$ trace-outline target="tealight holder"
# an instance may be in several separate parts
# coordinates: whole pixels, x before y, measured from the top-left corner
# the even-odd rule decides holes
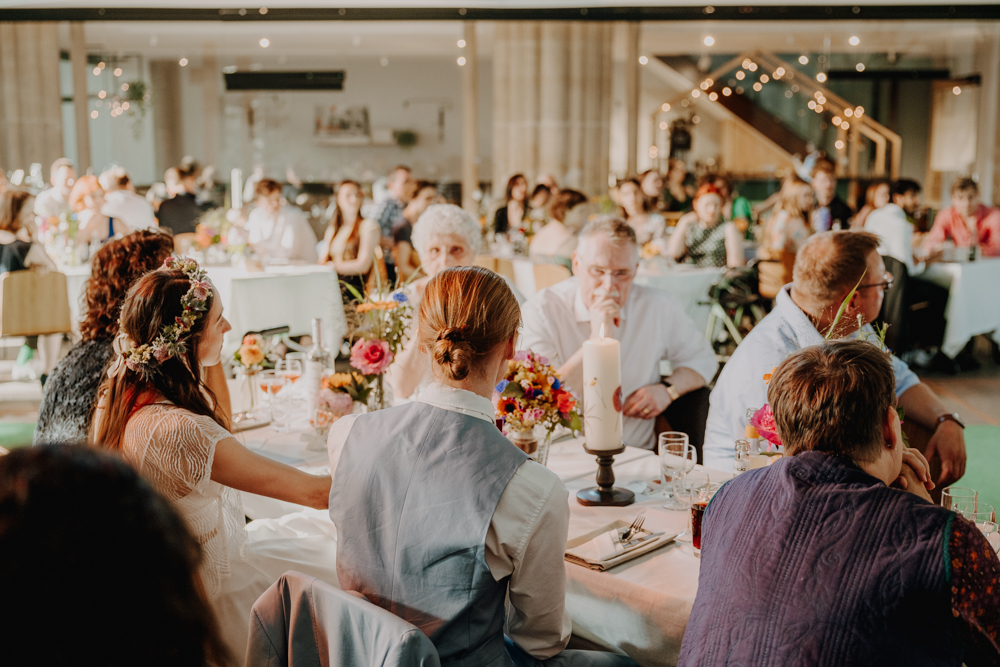
[[[596,476],[597,486],[581,490],[576,494],[578,502],[585,506],[626,506],[635,503],[635,494],[630,490],[614,486],[615,478],[613,467],[614,457],[624,452],[625,448],[624,443],[620,448],[611,450],[594,450],[584,447],[586,452],[596,457],[598,465]]]

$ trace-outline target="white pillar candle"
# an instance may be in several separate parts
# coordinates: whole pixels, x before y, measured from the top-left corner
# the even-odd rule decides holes
[[[231,208],[236,209],[242,208],[242,174],[240,168],[233,168],[231,171]]]
[[[584,428],[586,447],[591,450],[612,450],[620,448],[623,444],[623,430],[621,408],[620,343],[612,338],[602,337],[583,342],[584,406]]]

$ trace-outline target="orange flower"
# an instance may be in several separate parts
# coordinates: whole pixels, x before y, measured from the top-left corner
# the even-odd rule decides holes
[[[775,367],[768,373],[764,374],[763,379],[764,380],[765,384],[769,384],[777,367]]]
[[[323,388],[334,389],[346,387],[350,385],[352,381],[352,376],[348,373],[335,373],[329,376],[328,376],[323,379]]]

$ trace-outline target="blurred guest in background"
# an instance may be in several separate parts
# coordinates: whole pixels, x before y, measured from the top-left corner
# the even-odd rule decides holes
[[[104,193],[96,176],[86,175],[77,179],[70,196],[70,202],[78,217],[79,226],[75,242],[78,247],[86,248],[92,243],[104,244],[115,237],[129,233],[130,229],[123,220],[110,216],[102,211],[105,204]]]
[[[605,336],[620,340],[625,443],[636,448],[655,449],[654,419],[666,410],[668,421],[678,430],[683,430],[681,415],[670,410],[693,412],[691,400],[707,399],[706,383],[713,378],[718,365],[711,345],[672,295],[656,288],[634,284],[640,256],[634,229],[621,218],[601,215],[586,225],[579,235],[579,245],[573,257],[573,277],[537,293],[523,305],[524,325],[520,347],[548,358],[566,384],[583,396],[583,342]],[[660,361],[669,361],[673,373],[664,379],[660,374]]]
[[[346,179],[337,186],[336,201],[337,205],[322,242],[319,260],[322,264],[333,264],[340,280],[350,285],[362,294],[373,274],[373,270],[378,270],[376,252],[380,247],[381,230],[375,219],[363,219],[360,212],[364,202],[364,195],[358,183]],[[349,291],[344,290],[344,298],[348,301],[353,298]]]
[[[34,202],[34,214],[40,218],[48,220],[53,218],[57,219],[64,214],[69,214],[74,212],[69,200],[71,191],[76,180],[76,173],[70,160],[66,158],[60,158],[52,163],[50,170],[50,181],[51,187],[39,193]]]
[[[837,184],[835,165],[827,159],[818,159],[813,167],[811,185],[815,194],[815,209],[811,221],[813,231],[826,231],[832,229],[848,229],[853,213],[851,209],[840,197],[836,192]]]
[[[528,217],[532,223],[532,227],[535,232],[545,223],[548,215],[548,206],[552,199],[552,193],[548,186],[541,184],[537,184],[533,190],[528,202]]]
[[[412,236],[413,226],[426,209],[438,198],[436,185],[429,181],[418,180],[411,183],[409,187],[409,200],[403,211],[403,223],[397,227],[393,234],[393,246],[392,250],[393,262],[396,267],[398,277],[401,282],[409,280],[420,266],[420,258],[414,250],[412,243]]]
[[[888,181],[878,180],[869,185],[866,190],[865,201],[864,205],[851,222],[851,229],[863,229],[867,218],[872,212],[880,209],[891,202],[891,187]]]
[[[696,191],[688,182],[688,174],[684,160],[671,159],[666,177],[666,188],[663,192],[663,199],[662,210],[669,212],[686,212],[691,210],[691,200]]]
[[[897,406],[893,368],[887,353],[863,341],[823,342],[792,353],[775,370],[766,393],[784,449],[784,457],[772,465],[743,473],[723,486],[708,505],[703,518],[699,587],[683,639],[678,665],[885,665],[890,664],[997,665],[1000,661],[1000,561],[977,525],[932,502],[927,490],[934,488],[925,458],[905,446]]]
[[[493,223],[493,230],[496,235],[506,234],[510,231],[515,231],[521,228],[522,222],[528,211],[528,182],[522,174],[516,174],[510,177],[506,185],[504,203],[495,213]]]
[[[201,547],[176,509],[119,457],[85,448],[52,446],[20,449],[0,458],[0,598],[20,602],[1,606],[0,619],[9,640],[1,651],[15,664],[30,656],[31,664],[52,667],[80,662],[82,655],[92,656],[103,665],[118,667],[141,664],[151,667],[225,665],[234,660],[220,639],[218,623],[204,596],[197,569],[203,558]]]
[[[622,211],[622,216],[635,231],[637,241],[641,247],[647,244],[653,244],[659,254],[668,255],[667,243],[666,222],[662,215],[650,208],[650,201],[644,194],[640,182],[635,179],[629,179],[619,184],[618,198]]]
[[[874,210],[864,219],[864,229],[878,236],[880,241],[879,251],[881,255],[891,257],[904,264],[911,275],[916,271],[918,262],[915,258],[915,250],[913,246],[914,229],[912,217],[919,209],[921,202],[921,186],[914,181],[903,179],[892,185],[892,202]]]
[[[784,251],[795,254],[812,232],[809,221],[815,205],[814,190],[811,186],[796,175],[792,174],[785,179],[782,185],[778,204],[766,226],[764,245],[772,254]]]
[[[168,169],[164,176],[169,197],[159,205],[158,218],[160,226],[167,228],[175,235],[186,233],[195,233],[198,220],[205,210],[196,198],[196,172],[190,167],[183,166]]]
[[[719,173],[706,175],[702,180],[701,185],[709,183],[715,186],[722,200],[722,214],[723,220],[734,223],[741,233],[746,233],[753,219],[752,208],[748,199],[739,195],[733,188],[732,178],[728,175]]]
[[[736,224],[724,221],[723,214],[723,196],[714,185],[706,183],[700,187],[693,201],[694,211],[682,216],[668,242],[667,255],[677,261],[685,261],[700,267],[739,267],[745,264],[743,236]]]
[[[533,259],[563,264],[570,268],[572,255],[575,250],[577,241],[574,232],[565,225],[566,215],[575,207],[586,202],[587,198],[584,194],[575,190],[566,189],[557,192],[549,209],[549,222],[537,232],[532,238],[529,245],[529,253]]]
[[[33,198],[27,191],[9,190],[0,195],[0,274],[31,269],[46,271],[57,268],[40,243],[34,241],[28,231],[28,225],[33,224]],[[62,335],[47,336],[29,336],[20,348],[11,377],[16,381],[41,379],[44,385],[58,358]],[[40,350],[41,370],[37,371],[32,362],[36,350]]]
[[[664,210],[664,187],[663,177],[656,169],[650,169],[640,174],[637,180],[640,184],[642,193],[647,202],[647,206],[649,210],[658,212]]]
[[[537,184],[544,185],[549,188],[551,197],[553,197],[559,193],[560,189],[556,180],[552,174],[545,173],[538,176],[537,180]]]
[[[282,197],[282,186],[272,179],[262,179],[256,186],[255,208],[249,214],[246,225],[249,244],[260,257],[266,261],[274,261],[315,263],[318,258],[316,248],[317,240],[305,214],[302,210],[285,202]]]
[[[105,193],[105,203],[102,209],[104,215],[122,220],[132,230],[144,229],[157,226],[155,215],[152,205],[143,197],[136,194],[130,178],[123,167],[115,167],[102,173],[98,180]]]
[[[923,249],[926,254],[940,249],[945,241],[952,241],[956,247],[967,248],[979,246],[983,256],[1000,256],[1000,208],[986,206],[980,202],[978,184],[970,178],[958,178],[951,187],[951,205],[938,213],[933,226],[923,240]]]
[[[403,211],[408,201],[408,194],[411,188],[412,176],[412,171],[409,167],[402,165],[397,165],[387,177],[386,186],[389,195],[382,201],[378,203],[378,207],[372,217],[379,226],[381,233],[380,244],[389,278],[394,280],[395,270],[391,254],[394,230],[404,224]]]

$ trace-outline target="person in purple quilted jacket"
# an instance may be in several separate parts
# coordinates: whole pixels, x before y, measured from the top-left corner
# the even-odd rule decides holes
[[[699,588],[683,641],[678,665],[781,665],[999,665],[1000,657],[1000,560],[977,525],[931,502],[927,490],[933,487],[924,458],[905,446],[896,409],[893,371],[888,354],[867,341],[836,341],[795,351],[775,370],[767,396],[786,455],[771,466],[744,473],[722,487],[709,504],[704,515]]]

